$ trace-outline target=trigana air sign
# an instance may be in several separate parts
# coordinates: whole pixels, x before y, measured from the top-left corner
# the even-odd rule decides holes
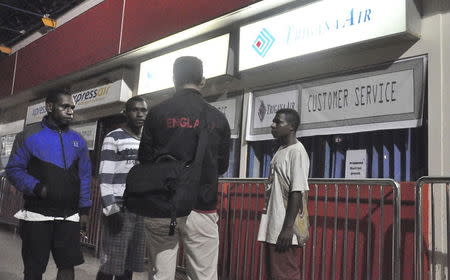
[[[98,87],[79,92],[72,94],[75,102],[75,110],[85,109],[102,105],[109,104],[116,102],[125,102],[131,97],[132,93],[130,89],[127,85],[123,80],[119,80],[112,83]],[[45,101],[40,101],[28,107],[27,111],[26,124],[30,124],[35,123],[41,121],[43,117],[47,114],[45,107]]]
[[[413,22],[411,17],[407,18],[408,0],[343,0],[339,1],[333,0],[322,0],[301,7],[288,12],[241,27],[240,32],[240,41],[239,70],[245,70],[277,61],[350,44],[407,32],[409,22]]]
[[[194,56],[199,58],[203,62],[204,78],[211,78],[227,74],[229,44],[230,34],[226,34],[200,43],[159,56],[146,61],[142,62],[140,66],[139,84],[138,89],[138,94],[143,94],[157,91],[173,87],[173,64],[176,59],[181,56]]]

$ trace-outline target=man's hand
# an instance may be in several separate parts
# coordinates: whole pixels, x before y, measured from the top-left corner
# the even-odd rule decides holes
[[[43,199],[47,198],[48,192],[47,188],[44,184],[40,183],[39,183],[35,186],[34,193],[35,195],[40,198]]]
[[[81,215],[80,216],[80,230],[84,232],[86,232],[88,227],[89,220],[89,216],[85,214]]]
[[[123,217],[122,217],[120,212],[118,212],[111,215],[105,217],[106,221],[106,224],[109,229],[113,234],[117,234],[122,230],[123,224]]]
[[[46,186],[44,185],[42,188],[41,192],[40,193],[39,197],[44,199],[47,198],[48,191]]]
[[[285,228],[283,227],[278,237],[276,245],[276,252],[280,252],[281,253],[287,251],[289,247],[290,247],[292,243],[293,233],[293,228]]]

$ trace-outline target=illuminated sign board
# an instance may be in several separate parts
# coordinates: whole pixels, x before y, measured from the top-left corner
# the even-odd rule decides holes
[[[123,80],[119,80],[112,83],[72,94],[75,102],[75,110],[84,109],[117,102],[126,102],[132,95],[131,90]],[[26,122],[27,125],[41,121],[43,117],[47,114],[45,107],[45,100],[42,100],[28,107],[27,111]]]
[[[253,92],[250,102],[249,121],[246,138],[249,142],[272,139],[270,126],[277,110],[287,108],[298,110],[300,117],[300,125],[297,133],[298,137],[304,136],[327,135],[391,129],[401,129],[422,126],[422,120],[425,87],[426,57],[417,57],[386,64],[373,66],[362,71],[352,72],[345,75],[305,81],[291,86],[270,89]]]
[[[240,28],[239,65],[239,70],[245,70],[278,61],[350,44],[393,35],[408,32],[415,27],[414,23],[418,21],[420,17],[413,12],[409,13],[411,6],[407,4],[408,0],[347,0],[343,1],[329,0],[322,0],[305,5],[294,10],[249,24]]]
[[[173,87],[173,64],[176,59],[181,56],[194,56],[199,58],[203,63],[204,78],[211,78],[227,74],[227,66],[229,47],[229,33],[176,51],[175,51],[151,59],[141,63],[139,79],[138,94],[143,94],[157,91]]]

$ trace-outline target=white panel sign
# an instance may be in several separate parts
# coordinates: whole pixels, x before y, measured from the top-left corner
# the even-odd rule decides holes
[[[345,173],[345,178],[352,179],[358,179],[367,178],[367,154],[366,150],[347,150],[346,154]]]
[[[227,100],[219,101],[208,103],[211,105],[215,107],[225,115],[228,121],[230,128],[232,131],[235,127],[236,106],[236,99],[229,99]]]
[[[254,98],[253,111],[253,128],[266,128],[271,126],[275,114],[279,109],[288,108],[297,110],[298,106],[298,92],[296,89],[291,91],[283,92],[275,94],[260,96]]]
[[[369,117],[408,113],[414,112],[414,86],[413,69],[403,71],[340,82],[328,84],[302,89],[301,98],[301,124],[308,124],[341,120],[355,119]]]
[[[157,91],[173,87],[173,64],[176,58],[183,56],[194,56],[202,60],[203,64],[204,78],[211,78],[226,74],[229,46],[229,33],[221,36],[160,56],[141,63],[140,68],[139,84],[138,89],[138,94],[143,94]]]
[[[76,110],[89,108],[91,107],[98,106],[115,102],[120,101],[124,102],[130,98],[131,98],[132,92],[123,80],[119,80],[110,84],[104,85],[99,87],[76,93],[72,95],[75,101]]]
[[[297,137],[320,135],[350,133],[378,130],[411,128],[422,125],[423,106],[425,89],[426,57],[421,57],[405,59],[397,62],[377,65],[363,70],[354,71],[332,77],[306,81],[291,86],[254,92],[250,102],[249,120],[246,139],[250,141],[255,141],[271,139],[269,126],[276,110],[284,106],[296,109],[300,115],[300,126],[297,132]],[[295,97],[298,91],[298,107]]]
[[[96,120],[95,122],[72,125],[71,128],[72,129],[77,132],[84,138],[87,143],[88,149],[93,150],[95,147],[95,141],[97,125],[97,124]]]
[[[28,107],[27,110],[26,123],[27,125],[30,124],[38,122],[40,122],[42,119],[47,113],[45,107],[45,101],[41,101],[41,102],[35,104]]]
[[[348,0],[344,1],[328,0],[321,0],[301,7],[288,12],[241,27],[240,32],[240,39],[239,70],[245,70],[277,61],[354,43],[401,33],[407,31],[406,18],[406,0]]]
[[[2,124],[0,124],[0,136],[5,135],[18,133],[22,131],[24,126],[24,119],[16,121]]]

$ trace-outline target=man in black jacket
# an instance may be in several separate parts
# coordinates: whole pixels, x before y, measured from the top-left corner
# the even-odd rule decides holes
[[[213,256],[205,256],[214,260],[206,264],[198,262],[198,256],[212,250],[204,250],[204,253],[194,248],[197,241],[192,236],[204,233],[195,233],[193,228],[200,219],[188,219],[189,211],[177,213],[177,224],[174,235],[168,235],[170,222],[170,206],[162,199],[152,197],[128,199],[127,206],[133,211],[145,216],[145,228],[151,255],[151,262],[155,269],[155,279],[174,279],[175,274],[178,243],[180,239],[184,242],[188,257],[188,261],[189,273],[192,279],[198,279],[198,273],[192,271],[204,266],[213,266],[212,274],[216,274],[218,242],[216,203],[217,199],[217,190],[218,172],[224,173],[228,166],[230,137],[230,131],[228,123],[224,115],[219,111],[205,102],[200,92],[205,83],[202,63],[197,57],[180,57],[175,61],[173,70],[176,92],[174,96],[151,109],[145,122],[139,150],[139,159],[140,163],[153,162],[162,155],[169,155],[181,161],[188,162],[194,159],[198,141],[200,129],[208,129],[207,145],[203,160],[198,201],[194,196],[192,204],[204,212],[195,212],[203,218],[203,223],[196,228],[206,227],[214,232],[211,238],[213,242],[206,242],[208,247],[213,246]],[[192,226],[190,230],[186,222]]]

